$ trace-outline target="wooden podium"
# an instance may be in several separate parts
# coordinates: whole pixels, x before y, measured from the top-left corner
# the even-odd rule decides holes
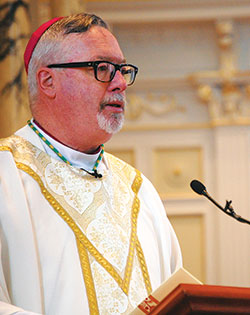
[[[147,314],[154,315],[172,315],[203,314],[232,314],[236,315],[245,314],[250,314],[250,288],[232,287],[208,285],[190,284],[180,284],[171,292],[157,305]]]
[[[138,305],[131,314],[132,315],[185,315],[194,314],[198,315],[223,314],[230,314],[235,315],[246,314],[250,315],[250,288],[222,286],[214,285],[207,285],[203,284],[186,270],[184,268],[180,268],[167,280]]]

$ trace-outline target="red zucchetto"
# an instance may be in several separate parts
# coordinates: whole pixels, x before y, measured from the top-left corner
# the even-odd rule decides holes
[[[57,17],[50,20],[43,24],[32,34],[30,39],[26,47],[26,49],[24,53],[24,62],[26,71],[28,74],[28,67],[33,51],[37,44],[39,40],[45,31],[53,24],[59,20],[63,18],[64,17]]]

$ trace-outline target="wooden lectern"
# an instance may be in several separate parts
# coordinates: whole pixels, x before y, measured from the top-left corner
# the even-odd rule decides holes
[[[184,268],[180,268],[167,280],[138,305],[131,315],[185,315],[194,314],[198,315],[225,314],[239,315],[244,314],[250,315],[250,288],[234,287],[211,285],[204,285],[186,270]]]
[[[204,314],[232,314],[236,315],[245,314],[250,314],[250,288],[233,287],[195,284],[180,284],[164,298],[147,314],[154,315],[173,315]]]

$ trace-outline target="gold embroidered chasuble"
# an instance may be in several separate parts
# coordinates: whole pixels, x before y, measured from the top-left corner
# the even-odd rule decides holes
[[[124,162],[106,153],[105,158],[108,165],[108,170],[104,170],[102,179],[97,179],[87,174],[82,170],[52,158],[29,142],[18,136],[12,136],[0,141],[0,150],[10,151],[18,168],[27,173],[39,184],[42,193],[52,207],[71,229],[75,235],[83,276],[88,298],[90,314],[129,314],[152,290],[146,264],[141,246],[137,236],[137,220],[140,208],[140,201],[137,196],[142,180],[140,173]]]

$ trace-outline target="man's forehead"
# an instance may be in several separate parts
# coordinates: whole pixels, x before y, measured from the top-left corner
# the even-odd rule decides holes
[[[98,55],[93,55],[93,57],[94,59],[100,61],[98,60],[103,61],[101,60],[106,61],[114,62],[114,58],[115,57],[112,57],[100,55],[96,54]],[[118,59],[116,60],[115,61],[117,61],[119,63],[126,63],[126,60],[123,56],[121,59],[120,57],[118,61]]]
[[[95,42],[100,43],[111,42],[114,44],[119,45],[117,40],[113,34],[108,30],[102,27],[96,26],[92,27],[86,32],[82,33],[73,33],[66,36],[71,36],[71,38],[84,41],[85,42]]]
[[[74,33],[67,35],[67,39],[66,37],[64,41],[68,41],[69,46],[72,51],[73,55],[90,54],[92,55],[90,56],[96,60],[102,60],[113,61],[115,58],[119,59],[119,62],[124,62],[125,60],[123,54],[121,50],[118,42],[112,33],[104,28],[100,27],[93,27],[85,33]]]

